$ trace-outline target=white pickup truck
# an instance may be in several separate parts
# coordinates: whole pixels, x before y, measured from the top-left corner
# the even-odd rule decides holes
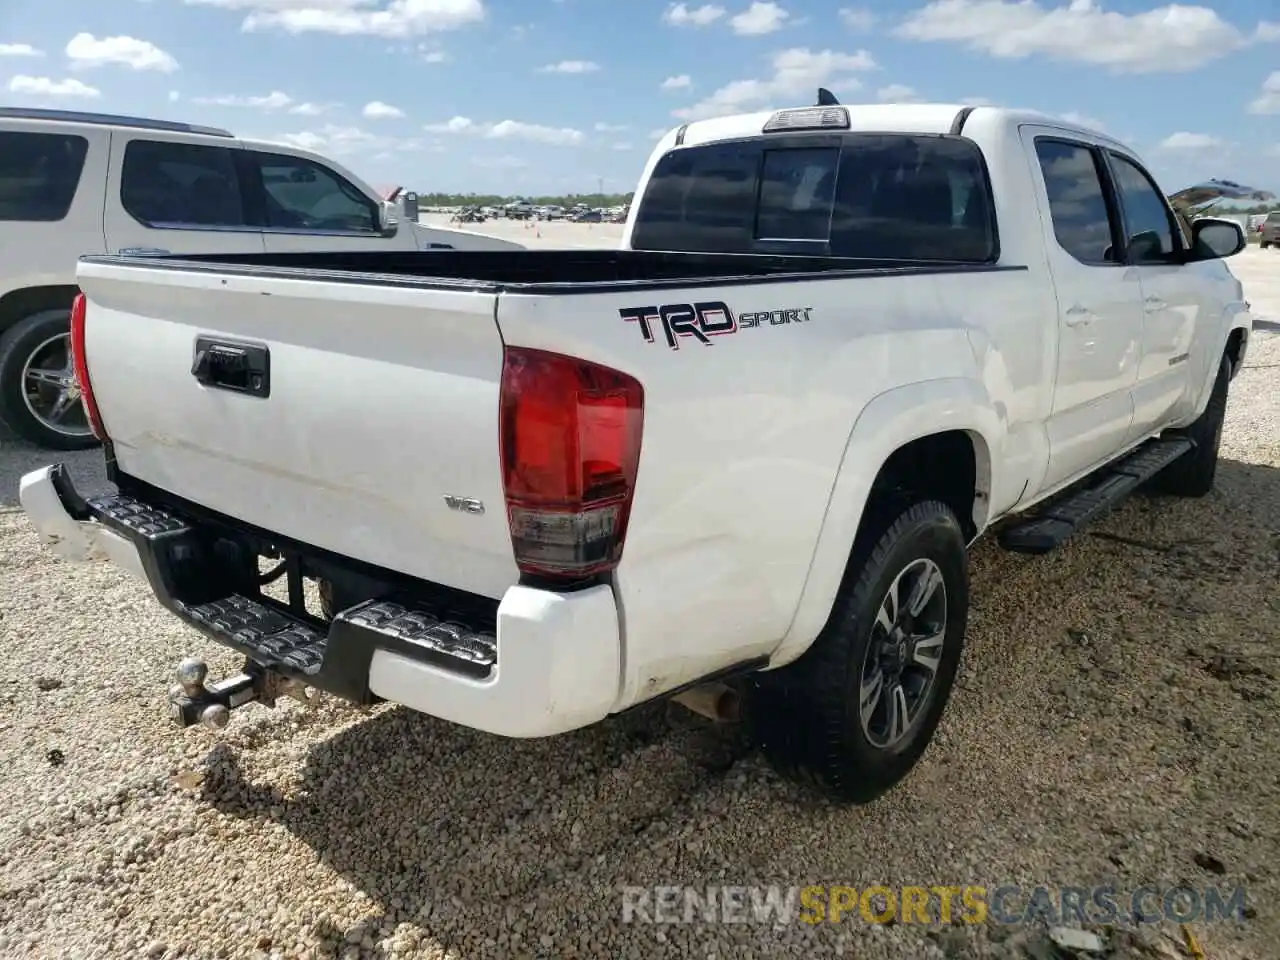
[[[1239,284],[1222,261],[1245,245],[1237,224],[1204,218],[1186,235],[1135,153],[1108,137],[1040,115],[985,107],[830,105],[690,123],[665,136],[646,165],[620,250],[226,255],[185,258],[84,257],[72,325],[77,376],[119,493],[83,500],[59,464],[23,477],[20,502],[47,543],[69,559],[108,558],[148,580],[161,604],[210,638],[247,656],[244,674],[207,685],[201,663],[186,661],[171,706],[180,724],[223,725],[234,707],[312,688],[364,703],[383,699],[503,736],[532,737],[573,730],[663,695],[717,717],[742,712],[768,757],[844,801],[867,802],[901,780],[926,749],[948,698],[967,628],[967,546],[991,527],[1008,550],[1045,553],[1149,479],[1173,495],[1202,496],[1212,488],[1229,381],[1243,362],[1252,321]],[[262,591],[273,575],[288,583],[288,601]]]

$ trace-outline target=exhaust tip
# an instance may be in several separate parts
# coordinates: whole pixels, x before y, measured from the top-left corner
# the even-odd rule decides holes
[[[695,713],[717,722],[724,723],[740,722],[742,715],[742,698],[738,692],[724,683],[717,682],[697,686],[674,696],[671,699]]]

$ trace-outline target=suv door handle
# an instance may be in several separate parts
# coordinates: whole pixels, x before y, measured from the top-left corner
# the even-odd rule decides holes
[[[1087,325],[1092,323],[1096,317],[1094,313],[1083,306],[1075,305],[1068,309],[1065,313],[1065,322],[1067,326],[1073,328]]]
[[[1144,300],[1145,307],[1148,312],[1152,312],[1162,310],[1168,306],[1167,303],[1157,296],[1149,296]]]

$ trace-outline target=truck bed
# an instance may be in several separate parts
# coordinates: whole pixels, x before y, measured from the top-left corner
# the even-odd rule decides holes
[[[243,275],[292,276],[336,282],[371,282],[430,289],[466,290],[493,293],[505,291],[553,294],[600,293],[659,283],[667,287],[693,287],[813,278],[816,273],[833,280],[852,276],[933,273],[967,273],[1009,269],[992,264],[784,255],[722,254],[621,250],[541,250],[397,252],[369,251],[140,257],[86,256],[83,262],[121,265],[142,263],[149,267]]]

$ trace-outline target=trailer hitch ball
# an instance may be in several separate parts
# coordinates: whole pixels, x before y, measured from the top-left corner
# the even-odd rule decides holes
[[[176,679],[184,694],[189,698],[194,700],[200,698],[206,694],[204,683],[208,673],[207,665],[197,658],[186,658],[179,665],[176,672]]]

